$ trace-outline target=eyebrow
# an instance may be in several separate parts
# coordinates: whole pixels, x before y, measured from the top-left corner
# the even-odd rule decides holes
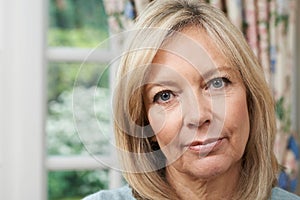
[[[237,69],[233,68],[234,67],[229,67],[225,65],[223,66],[222,66],[218,68],[214,68],[207,71],[203,73],[201,73],[201,77],[205,80],[211,77],[215,74],[220,73],[226,71],[232,71],[236,74],[237,73]]]
[[[179,84],[177,82],[173,81],[169,81],[161,80],[163,81],[159,81],[146,83],[144,89],[145,87],[146,92],[149,91],[154,87],[164,86],[179,87]]]
[[[202,80],[204,80],[208,79],[217,73],[220,73],[226,71],[233,71],[235,75],[237,73],[237,69],[225,65],[218,68],[214,68],[209,70],[204,73],[200,73]],[[150,91],[151,89],[155,87],[168,86],[175,87],[179,87],[179,85],[177,82],[170,80],[157,80],[159,81],[155,81],[147,83],[146,83],[144,87],[146,92]]]

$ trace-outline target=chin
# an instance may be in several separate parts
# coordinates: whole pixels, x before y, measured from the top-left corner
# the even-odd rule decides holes
[[[197,160],[190,162],[190,164],[186,165],[185,171],[198,178],[208,180],[206,179],[211,179],[216,177],[221,176],[228,174],[229,175],[234,172],[234,171],[239,169],[240,162],[233,162],[233,160],[225,157],[223,156],[206,156],[208,157],[201,158]]]

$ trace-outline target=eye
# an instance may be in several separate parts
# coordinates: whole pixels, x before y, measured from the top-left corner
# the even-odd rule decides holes
[[[158,92],[154,97],[153,101],[159,103],[167,103],[172,100],[173,97],[174,99],[174,95],[171,91],[167,90],[163,90],[165,91]]]
[[[215,78],[211,80],[207,83],[206,89],[221,89],[231,83],[229,79],[225,77],[217,77],[219,78]]]
[[[215,78],[217,79],[213,79],[211,83],[211,86],[218,89],[223,87],[224,85],[223,79],[219,78]]]

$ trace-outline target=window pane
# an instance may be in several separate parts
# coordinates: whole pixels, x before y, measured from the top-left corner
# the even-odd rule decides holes
[[[48,172],[48,200],[78,200],[88,195],[96,192],[102,189],[108,189],[108,170],[102,170],[100,171],[54,171]]]
[[[49,5],[50,9],[49,18],[48,43],[49,46],[60,46],[83,47],[94,47],[104,40],[108,37],[108,29],[107,18],[102,0],[50,0]]]
[[[108,86],[109,74],[105,64],[99,64],[91,63],[85,64],[80,67],[80,63],[50,63],[48,69],[48,113],[46,126],[47,138],[47,145],[48,155],[73,155],[86,154],[90,153],[95,154],[105,154],[109,153],[109,143],[112,134],[110,122],[111,109],[110,104],[110,94]]]

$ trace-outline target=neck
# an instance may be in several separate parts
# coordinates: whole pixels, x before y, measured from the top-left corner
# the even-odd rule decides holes
[[[209,179],[203,179],[185,174],[177,171],[171,166],[169,166],[166,171],[167,175],[167,179],[170,184],[175,190],[177,194],[181,200],[199,200],[206,199],[204,200],[227,199],[232,199],[232,198],[236,191],[236,189],[240,175],[240,167],[238,166],[230,169],[225,173]]]

